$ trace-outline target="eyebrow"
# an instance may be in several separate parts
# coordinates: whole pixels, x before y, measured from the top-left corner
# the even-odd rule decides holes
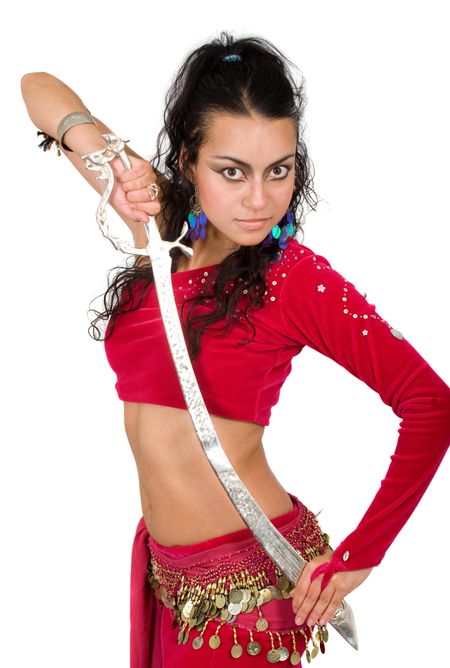
[[[225,159],[232,161],[236,163],[245,167],[251,168],[251,166],[250,165],[231,156],[217,155],[215,156],[211,156],[212,158]],[[287,159],[295,156],[295,152],[294,154],[289,154],[270,164],[269,167],[270,167],[279,163]]]

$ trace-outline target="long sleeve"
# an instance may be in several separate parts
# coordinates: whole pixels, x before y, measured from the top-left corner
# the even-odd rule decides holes
[[[429,485],[443,458],[450,442],[450,389],[403,335],[377,313],[375,305],[367,301],[347,279],[331,267],[326,257],[311,253],[296,264],[286,278],[280,296],[280,310],[285,334],[295,342],[308,346],[332,359],[377,392],[384,403],[390,406],[396,415],[401,418],[398,441],[385,477],[373,500],[357,526],[336,548],[331,561],[316,568],[311,576],[311,581],[323,573],[322,589],[327,585],[334,572],[344,570],[356,570],[375,566],[380,563],[389,547],[414,510]]]

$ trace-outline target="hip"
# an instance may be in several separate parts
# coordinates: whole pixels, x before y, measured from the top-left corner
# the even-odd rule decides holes
[[[239,530],[189,545],[168,547],[160,544],[150,535],[147,543],[149,552],[146,578],[160,604],[163,621],[172,630],[163,634],[166,642],[172,643],[172,648],[162,647],[161,651],[175,652],[174,647],[185,656],[204,656],[222,648],[216,660],[221,661],[225,656],[235,658],[259,655],[270,663],[290,659],[291,665],[299,665],[302,653],[311,658],[324,649],[328,629],[320,627],[315,630],[305,625],[301,627],[296,626],[290,595],[292,585],[264,551],[248,529]],[[290,493],[291,510],[271,520],[292,546],[308,561],[329,549],[329,538],[321,529],[314,514]]]

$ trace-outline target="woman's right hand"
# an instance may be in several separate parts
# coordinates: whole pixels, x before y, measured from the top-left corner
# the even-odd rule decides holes
[[[149,189],[145,186],[156,182],[156,175],[150,163],[143,159],[128,155],[131,163],[131,169],[126,169],[118,156],[109,163],[115,177],[114,185],[108,201],[119,214],[134,222],[148,222],[149,216],[156,216],[161,210],[159,199],[151,200]]]

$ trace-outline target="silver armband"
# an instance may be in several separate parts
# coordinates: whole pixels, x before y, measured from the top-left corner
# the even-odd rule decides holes
[[[95,121],[91,115],[84,112],[75,111],[77,112],[72,112],[66,115],[60,122],[57,129],[57,140],[60,145],[67,151],[73,152],[68,146],[64,144],[63,139],[64,134],[71,128],[75,126],[75,125],[87,123],[96,125]]]

